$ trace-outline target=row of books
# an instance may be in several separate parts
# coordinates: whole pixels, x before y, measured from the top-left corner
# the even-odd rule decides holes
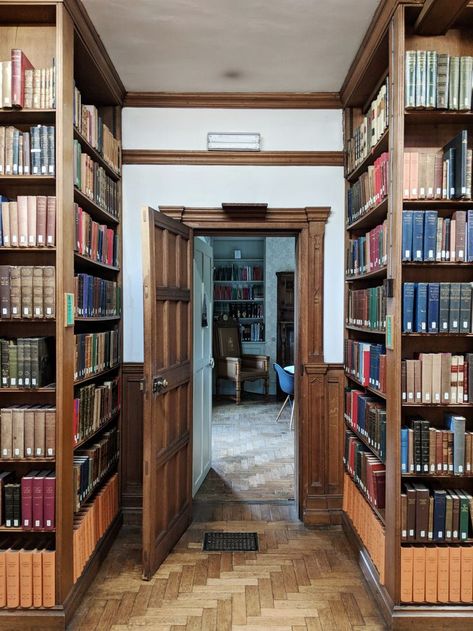
[[[381,585],[384,583],[385,559],[385,536],[384,527],[373,511],[348,474],[344,471],[343,480],[343,511],[350,519],[354,528],[358,533],[379,573]]]
[[[430,199],[471,199],[472,191],[472,167],[473,151],[468,146],[468,130],[462,130],[439,151],[428,149],[413,149],[405,152],[403,160],[403,198],[407,200]]]
[[[240,324],[241,341],[264,342],[264,324],[261,322],[254,322],[252,323],[244,324]]]
[[[0,356],[1,388],[39,388],[49,385],[53,381],[54,367],[54,354],[50,352],[50,340],[45,337],[30,337],[32,338],[0,339],[0,345],[1,349]]]
[[[0,472],[0,496],[1,500],[0,515],[0,523],[8,528],[16,528],[20,527],[25,530],[55,530],[55,502],[56,476],[53,470],[35,470],[17,479],[14,472]]]
[[[468,541],[473,515],[473,497],[465,490],[432,489],[423,483],[418,482],[412,483],[405,482],[403,492],[401,496],[401,540],[413,542],[442,541],[455,543]]]
[[[119,201],[120,194],[119,183],[110,178],[104,169],[87,154],[82,152],[81,144],[77,141],[74,141],[73,154],[73,176],[74,186],[79,189],[82,193],[114,217],[118,217]]]
[[[73,493],[75,509],[76,513],[98,485],[112,469],[118,460],[119,448],[119,433],[117,428],[113,428],[108,431],[104,432],[101,439],[86,448],[77,449],[74,453],[73,464]]]
[[[367,169],[360,177],[347,191],[347,214],[348,224],[350,224],[358,219],[373,207],[381,203],[387,196],[389,177],[389,153],[384,151]]]
[[[219,266],[214,267],[214,281],[260,281],[264,280],[264,271],[262,266],[257,265],[253,265],[231,264],[233,265]]]
[[[29,542],[22,537],[13,542],[6,538],[0,541],[0,608],[15,609],[50,608],[55,606],[56,553],[46,534],[43,540],[35,540],[35,543]]]
[[[260,299],[264,297],[264,289],[262,285],[251,285],[247,286],[241,285],[226,285],[214,284],[214,300],[247,300]]]
[[[386,391],[386,357],[384,344],[371,344],[349,339],[345,339],[344,344],[344,363],[346,372],[354,377],[364,386],[368,386],[376,389],[383,393]]]
[[[347,471],[353,479],[371,505],[377,509],[384,509],[385,505],[385,481],[386,469],[385,464],[370,451],[367,446],[358,439],[354,433],[347,429],[345,432],[344,455],[343,460]]]
[[[466,418],[462,416],[450,414],[444,416],[446,429],[438,429],[432,426],[428,420],[421,418],[416,418],[409,421],[407,426],[401,427],[401,473],[407,474],[412,473],[439,475],[445,474],[470,475],[473,470],[473,433],[465,431]]]
[[[119,246],[118,235],[116,231],[104,224],[100,224],[92,219],[92,217],[77,204],[74,205],[75,215],[75,252],[90,259],[107,265],[118,266]]]
[[[438,211],[433,210],[419,211],[404,210],[402,216],[402,260],[406,262],[412,261],[417,262],[437,262],[441,261],[460,262],[473,262],[473,210],[464,211],[460,210],[454,211],[451,218],[438,217]]]
[[[261,303],[230,303],[224,304],[220,303],[214,305],[214,318],[217,319],[262,318],[264,315],[264,305]]]
[[[472,332],[472,283],[410,283],[403,283],[403,332],[408,333],[462,333],[467,334]]]
[[[48,405],[17,405],[9,407],[3,407],[0,411],[0,449],[1,459],[14,459],[54,457],[56,452],[56,408]]]
[[[11,49],[10,59],[0,61],[0,107],[5,109],[16,108],[39,109],[54,109],[56,105],[56,71],[54,57],[49,68],[35,68],[26,55],[21,49]]]
[[[121,286],[115,281],[111,281],[86,274],[79,274],[74,277],[74,289],[76,316],[84,318],[87,317],[97,317],[118,316],[121,311]]]
[[[0,175],[42,175],[55,176],[55,130],[54,126],[37,125],[24,132],[12,126],[0,126]]]
[[[454,110],[471,110],[472,102],[473,56],[454,56],[432,50],[408,50],[405,54],[405,108],[447,109]]]
[[[361,122],[353,131],[353,135],[348,141],[346,149],[347,153],[347,169],[349,173],[357,167],[370,152],[377,143],[381,137],[388,125],[389,114],[388,109],[388,84],[389,78],[387,77],[380,89],[376,97],[371,104],[367,114],[362,118]]]
[[[402,545],[401,553],[400,600],[406,603],[451,603],[455,604],[464,603],[472,604],[473,598],[473,546],[410,546]]]
[[[96,106],[92,105],[83,104],[80,91],[74,85],[74,99],[73,108],[74,118],[73,122],[75,127],[90,145],[100,153],[109,166],[118,173],[121,165],[121,148],[120,141],[116,139],[111,131],[104,122]]]
[[[386,452],[386,410],[385,405],[376,400],[364,391],[350,388],[345,388],[345,417],[351,427],[365,438],[368,444],[374,449],[381,460],[385,462]]]
[[[346,260],[346,276],[357,276],[366,274],[381,268],[385,266],[387,261],[388,241],[387,242],[388,224],[386,219],[383,223],[377,226],[362,236],[354,239],[349,239],[347,243]]]
[[[119,379],[117,376],[114,380],[107,381],[100,385],[92,384],[81,387],[76,394],[74,401],[73,424],[73,439],[75,445],[84,440],[98,430],[103,424],[107,422],[116,414],[120,407]]]
[[[459,405],[473,402],[473,354],[459,355],[448,353],[421,353],[414,359],[409,359],[401,361],[401,383],[402,401],[411,404],[418,403],[440,405],[452,404]]]
[[[114,474],[97,494],[93,501],[86,505],[75,515],[73,530],[73,581],[76,582],[100,540],[107,530],[119,511],[119,491],[118,474]]]
[[[0,265],[0,319],[33,319],[55,318],[56,313],[55,306],[55,266],[16,266]]]
[[[386,302],[384,285],[364,289],[356,290],[349,289],[347,297],[347,324],[378,331],[385,330],[386,324]]]
[[[16,200],[10,200],[0,195],[1,208],[0,219],[0,247],[53,247],[57,244],[55,238],[56,226],[56,196],[18,196]]]
[[[105,332],[75,335],[75,340],[76,348],[74,364],[74,379],[81,379],[103,371],[109,368],[116,366],[120,360],[119,332],[117,328]]]

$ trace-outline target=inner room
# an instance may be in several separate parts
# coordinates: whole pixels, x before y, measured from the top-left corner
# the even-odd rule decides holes
[[[197,237],[194,241],[194,418],[193,441],[193,493],[196,501],[213,500],[295,502],[294,372],[295,356],[295,310],[296,238],[292,236],[240,236]],[[206,361],[210,349],[212,361]]]

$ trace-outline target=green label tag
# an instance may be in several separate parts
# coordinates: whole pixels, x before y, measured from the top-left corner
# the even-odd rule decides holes
[[[387,315],[386,318],[386,340],[385,345],[387,349],[392,350],[393,350],[393,336],[392,319],[392,315]]]
[[[65,327],[74,326],[74,293],[65,293]]]

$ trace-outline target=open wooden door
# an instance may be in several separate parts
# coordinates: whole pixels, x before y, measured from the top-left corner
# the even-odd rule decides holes
[[[193,406],[192,385],[192,287],[193,243],[192,230],[185,225],[151,208],[143,208],[142,213],[142,235],[144,298],[144,392],[143,545],[143,578],[150,579],[189,525],[192,515],[192,410]]]

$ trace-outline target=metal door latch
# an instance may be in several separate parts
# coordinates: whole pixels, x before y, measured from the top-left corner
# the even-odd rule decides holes
[[[158,376],[153,378],[152,393],[156,394],[167,388],[168,384],[168,382],[165,378]]]

